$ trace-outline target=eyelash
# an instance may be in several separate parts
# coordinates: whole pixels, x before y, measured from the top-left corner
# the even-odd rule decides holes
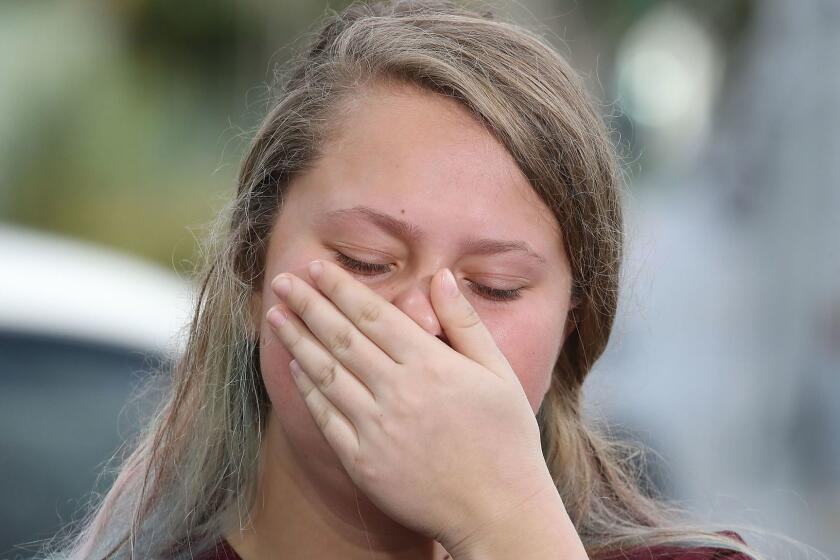
[[[380,265],[357,260],[349,257],[343,253],[335,251],[334,254],[336,259],[344,266],[355,272],[365,275],[371,276],[380,274],[389,271],[388,265]],[[501,302],[512,301],[521,297],[522,288],[503,290],[492,288],[468,280],[472,290],[486,299],[497,302]]]

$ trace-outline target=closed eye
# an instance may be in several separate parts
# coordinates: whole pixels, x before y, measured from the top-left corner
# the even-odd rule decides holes
[[[367,276],[376,276],[390,271],[390,265],[371,263],[354,259],[340,252],[336,251],[334,253],[336,260],[346,268],[354,272]],[[495,302],[502,302],[517,300],[521,295],[523,288],[509,289],[499,289],[493,288],[467,280],[472,290],[486,299]]]

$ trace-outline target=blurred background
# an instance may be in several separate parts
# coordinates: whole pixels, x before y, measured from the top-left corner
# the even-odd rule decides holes
[[[626,166],[627,255],[620,312],[610,346],[586,383],[586,411],[657,451],[646,466],[653,483],[665,494],[721,528],[744,523],[783,533],[840,558],[840,213],[840,3],[836,0],[603,0],[488,2],[497,12],[545,35],[580,70],[614,132]],[[261,120],[274,65],[284,62],[326,8],[339,9],[348,3],[299,0],[217,2],[149,0],[37,2],[0,0],[0,332],[0,558],[29,557],[27,543],[52,535],[83,503],[92,488],[103,493],[113,478],[98,471],[136,427],[132,420],[155,396],[126,401],[150,369],[167,364],[179,349],[194,293],[190,273],[205,226],[232,192],[237,165],[251,131]],[[775,558],[784,544],[745,532],[746,539]]]

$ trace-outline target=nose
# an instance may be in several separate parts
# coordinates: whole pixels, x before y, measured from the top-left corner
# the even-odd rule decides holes
[[[438,320],[430,299],[430,288],[431,276],[418,280],[413,280],[395,289],[396,290],[390,298],[390,302],[411,318],[427,332],[439,338],[448,345],[448,340]]]

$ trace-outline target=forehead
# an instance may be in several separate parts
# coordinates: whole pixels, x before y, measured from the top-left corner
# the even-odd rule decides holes
[[[398,88],[379,86],[353,101],[342,116],[340,129],[324,147],[321,159],[300,179],[310,203],[304,210],[311,215],[359,205],[371,206],[416,224],[425,231],[458,235],[461,230],[470,234],[491,234],[526,240],[544,252],[555,255],[560,246],[556,220],[537,194],[503,145],[455,100],[410,86]]]

